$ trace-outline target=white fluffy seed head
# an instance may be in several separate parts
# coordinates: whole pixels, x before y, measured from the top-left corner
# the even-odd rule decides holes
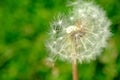
[[[48,49],[50,54],[50,58],[54,60],[55,60],[58,58],[62,60],[67,60],[71,62],[72,61],[73,53],[75,58],[81,63],[84,61],[88,61],[92,60],[96,58],[96,56],[100,55],[102,48],[104,48],[106,45],[107,41],[111,34],[109,28],[110,24],[111,24],[107,17],[106,16],[104,10],[102,9],[98,6],[92,2],[88,2],[80,0],[78,0],[72,4],[69,4],[74,8],[69,13],[73,15],[64,16],[60,16],[51,24],[50,37],[47,42],[46,45]],[[73,48],[75,49],[75,53],[74,54]]]

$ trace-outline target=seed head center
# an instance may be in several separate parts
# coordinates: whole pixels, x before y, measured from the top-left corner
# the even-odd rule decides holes
[[[85,30],[83,26],[81,25],[79,21],[78,22],[77,21],[75,25],[71,25],[67,28],[66,29],[66,33],[70,35],[71,35],[71,37],[75,38],[79,37],[83,37],[85,34]]]

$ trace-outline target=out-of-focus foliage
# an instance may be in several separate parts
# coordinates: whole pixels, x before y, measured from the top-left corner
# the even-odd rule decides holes
[[[59,12],[66,11],[66,4],[68,0],[0,0],[0,80],[72,80],[71,64],[64,62],[57,61],[54,66],[55,67],[51,67],[53,63],[47,63],[45,59],[48,53],[45,48],[44,43],[47,38],[47,32],[49,29],[49,22],[52,21],[53,17],[59,13]],[[108,42],[108,46],[104,49],[102,55],[98,57],[96,61],[91,61],[90,63],[78,64],[79,79],[82,80],[120,80],[120,1],[118,0],[95,0],[95,2],[99,5],[105,10],[106,10],[108,16],[112,22],[111,29],[111,33],[112,31],[113,35]]]

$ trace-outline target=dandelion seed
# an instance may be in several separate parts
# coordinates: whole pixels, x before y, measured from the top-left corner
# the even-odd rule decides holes
[[[70,17],[71,22],[74,18],[72,17]]]
[[[54,35],[56,32],[54,29],[53,31]]]
[[[97,18],[97,15],[95,14],[92,15],[93,18]]]
[[[83,14],[80,15],[83,17],[85,17],[85,15]]]
[[[62,20],[59,20],[58,23],[58,25],[62,25]]]
[[[64,37],[60,37],[59,40],[62,40],[63,38]]]
[[[52,42],[55,44],[56,44],[56,41]]]
[[[81,42],[85,50],[86,52],[87,50],[87,48],[84,42],[80,39]]]

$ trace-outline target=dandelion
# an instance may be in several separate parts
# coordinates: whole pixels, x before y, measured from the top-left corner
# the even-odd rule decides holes
[[[102,9],[94,3],[93,2],[89,2],[81,0],[77,0],[77,1],[70,4],[68,5],[73,7],[71,11],[69,12],[71,15],[64,16],[60,15],[56,20],[51,23],[50,37],[47,42],[46,45],[48,48],[50,52],[50,54],[49,58],[51,58],[54,62],[54,60],[59,59],[65,61],[72,62],[70,63],[76,64],[76,62],[82,63],[83,62],[89,62],[90,60],[94,60],[101,52],[103,47],[104,48],[106,45],[107,41],[111,34],[109,28],[110,24],[111,24],[107,17],[106,16],[104,10]],[[73,65],[73,69],[75,66],[77,65]],[[73,79],[76,80],[78,79]]]

